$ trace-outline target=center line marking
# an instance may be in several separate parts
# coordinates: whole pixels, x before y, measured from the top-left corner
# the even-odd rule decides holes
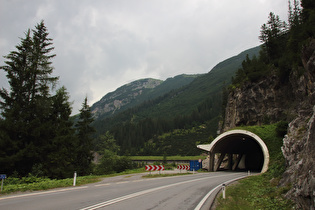
[[[107,184],[101,184],[95,185],[95,187],[104,186],[110,185],[110,183],[105,183]]]
[[[130,182],[128,181],[124,181],[120,182],[115,183],[117,184],[122,184]]]

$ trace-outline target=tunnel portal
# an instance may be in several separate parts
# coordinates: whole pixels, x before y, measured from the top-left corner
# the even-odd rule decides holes
[[[268,149],[264,142],[255,134],[251,132],[244,130],[231,130],[220,135],[211,142],[213,143],[206,145],[198,145],[197,147],[201,149],[205,150],[209,152],[209,156],[208,167],[209,171],[216,171],[222,169],[222,167],[228,170],[243,170],[258,171],[263,173],[267,171],[269,162],[269,154]]]

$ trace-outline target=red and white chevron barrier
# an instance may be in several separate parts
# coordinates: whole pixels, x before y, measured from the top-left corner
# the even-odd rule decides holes
[[[190,166],[188,165],[179,165],[178,164],[177,169],[182,170],[190,170]]]
[[[146,171],[164,171],[164,165],[146,165],[145,168]]]

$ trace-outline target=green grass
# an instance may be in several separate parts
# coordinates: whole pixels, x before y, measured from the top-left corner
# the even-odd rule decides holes
[[[172,174],[150,174],[142,176],[144,178],[155,178],[166,177],[175,176],[186,175],[190,175],[193,173],[176,173]]]
[[[235,185],[229,186],[226,189],[226,199],[223,199],[221,194],[217,200],[218,204],[216,209],[220,210],[241,209],[278,209],[276,210],[285,209],[292,209],[292,202],[284,198],[282,194],[287,191],[290,187],[277,187],[278,180],[269,180],[268,176],[261,175],[257,176],[253,176],[239,181],[239,183]]]
[[[241,127],[237,128],[247,130],[256,134],[264,141],[268,148],[270,155],[270,161],[268,171],[263,174],[254,176],[241,180],[236,184],[227,187],[226,192],[226,199],[223,199],[221,194],[217,200],[216,209],[222,210],[235,209],[292,209],[292,202],[284,198],[283,194],[287,192],[290,188],[290,186],[278,187],[279,182],[285,169],[284,158],[281,151],[282,141],[283,137],[277,135],[276,129],[278,124],[271,124],[273,125]]]
[[[14,192],[36,191],[40,190],[55,189],[53,188],[68,187],[73,186],[73,178],[61,179],[60,180],[44,178],[37,178],[32,182],[24,182],[15,180],[8,178],[8,179],[4,181],[3,192],[2,190],[1,194],[6,194]],[[98,176],[85,176],[83,177],[77,177],[77,181],[76,184],[77,186],[86,184],[100,181],[102,177]]]
[[[34,191],[51,189],[65,187],[69,187],[73,186],[73,178],[61,179],[57,180],[57,179],[42,178],[36,177],[29,175],[28,177],[24,177],[20,179],[18,178],[10,177],[4,180],[3,190],[0,194],[6,194],[16,192]],[[84,185],[90,183],[94,183],[102,180],[102,178],[117,176],[121,175],[125,175],[137,173],[142,173],[146,171],[143,167],[139,169],[127,170],[123,172],[113,174],[97,176],[93,175],[89,176],[77,176],[76,186]]]
[[[166,160],[172,161],[173,160],[196,160],[201,159],[203,160],[207,157],[205,156],[168,156],[167,155]],[[132,160],[144,161],[148,160],[159,161],[163,161],[163,156],[130,156],[129,158]]]

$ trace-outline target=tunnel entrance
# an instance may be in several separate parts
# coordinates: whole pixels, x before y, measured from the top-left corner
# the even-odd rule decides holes
[[[213,143],[206,145],[198,145],[197,147],[201,149],[205,150],[209,152],[208,169],[209,171],[226,170],[246,170],[263,172],[267,171],[269,162],[269,153],[267,147],[263,141],[255,134],[248,131],[242,130],[231,130],[220,135],[211,142]]]

